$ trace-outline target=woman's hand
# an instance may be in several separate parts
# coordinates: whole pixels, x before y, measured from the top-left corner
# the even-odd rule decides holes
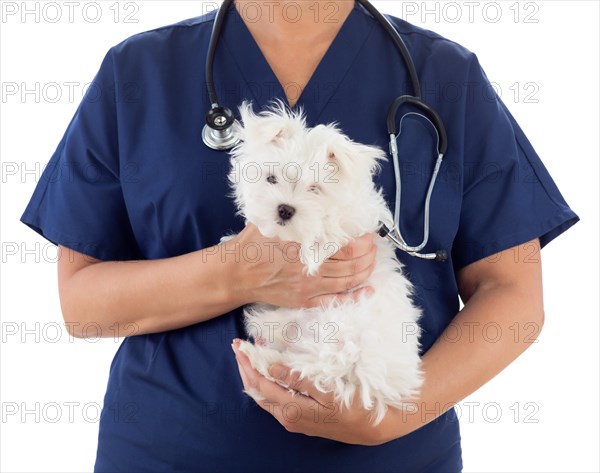
[[[290,390],[275,382],[270,381],[253,368],[245,354],[239,350],[239,340],[235,339],[232,345],[245,390],[258,394],[264,400],[256,401],[260,406],[276,418],[284,428],[290,432],[326,438],[346,443],[370,446],[382,444],[406,434],[413,430],[410,415],[404,417],[401,410],[389,409],[382,422],[374,427],[370,419],[373,412],[365,410],[360,403],[359,396],[355,396],[353,403],[349,409],[340,409],[334,401],[331,393],[322,393],[310,382],[290,373],[289,369],[281,365],[273,365],[268,372]]]
[[[355,300],[362,294],[371,292],[373,288],[365,287],[353,291],[366,281],[374,269],[376,250],[374,242],[374,234],[367,234],[357,238],[341,249],[324,263],[316,276],[305,275],[304,267],[299,257],[300,246],[296,243],[264,238],[254,224],[248,224],[243,231],[230,241],[224,243],[224,254],[239,258],[236,277],[236,285],[240,290],[246,303],[261,302],[284,307],[306,308],[327,304],[333,300],[343,301],[346,297]]]

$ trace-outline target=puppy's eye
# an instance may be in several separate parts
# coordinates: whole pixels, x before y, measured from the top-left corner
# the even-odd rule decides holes
[[[266,179],[268,183],[273,184],[277,184],[277,177],[273,175],[268,175]]]
[[[308,191],[312,193],[319,194],[320,192],[320,188],[316,185],[311,185],[308,189]]]

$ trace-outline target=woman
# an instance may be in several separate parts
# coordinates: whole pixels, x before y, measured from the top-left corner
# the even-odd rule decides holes
[[[286,245],[266,239],[236,216],[227,183],[228,154],[208,149],[200,139],[204,116],[210,107],[202,74],[215,12],[137,35],[111,48],[42,178],[21,220],[63,249],[58,267],[61,304],[66,323],[74,336],[128,334],[112,363],[100,426],[96,471],[460,471],[462,467],[459,427],[453,405],[486,383],[526,349],[532,334],[517,341],[508,327],[528,324],[538,333],[543,323],[542,288],[539,249],[579,220],[565,202],[525,135],[491,87],[474,54],[457,44],[395,18],[391,19],[407,43],[423,86],[424,100],[440,113],[447,128],[449,146],[432,199],[430,241],[426,249],[451,248],[449,261],[439,263],[399,254],[416,289],[415,301],[423,310],[422,358],[426,380],[414,411],[390,410],[381,424],[373,429],[359,405],[340,413],[308,381],[295,379],[281,366],[272,366],[272,374],[307,396],[296,395],[254,372],[234,340],[244,337],[240,306],[257,301],[297,307],[318,305],[361,285],[369,276],[374,259],[373,234],[358,238],[331,259],[316,278],[307,278]],[[276,96],[305,111],[308,126],[335,121],[353,140],[387,147],[385,113],[396,96],[411,92],[406,68],[388,35],[360,4],[350,1],[272,3],[237,0],[227,13],[215,60],[215,83],[222,103],[233,110],[246,98],[259,109]],[[398,140],[403,173],[402,230],[409,243],[419,241],[425,193],[433,166],[431,129],[408,117]],[[388,161],[377,178],[391,206],[394,193],[393,169]],[[266,398],[258,404],[241,391],[251,386]],[[240,233],[234,240],[219,245],[220,237],[231,231]],[[52,180],[52,170],[62,165],[71,170]],[[511,337],[490,337],[489,326]],[[250,258],[245,251],[256,247],[267,249]],[[459,312],[459,295],[465,305]]]

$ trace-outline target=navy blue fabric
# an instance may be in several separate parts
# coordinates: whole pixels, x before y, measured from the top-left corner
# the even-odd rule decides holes
[[[103,260],[152,259],[172,257],[217,244],[223,234],[242,230],[243,220],[236,217],[227,182],[228,154],[207,149],[200,136],[209,105],[204,76],[204,64],[214,17],[215,12],[134,36],[111,48],[43,175],[21,220],[51,241]],[[460,427],[454,409],[409,435],[378,447],[354,446],[288,432],[244,394],[230,346],[232,338],[244,336],[239,309],[209,321],[178,330],[126,338],[113,360],[100,425],[96,471],[262,471],[461,471]],[[447,127],[449,146],[431,202],[431,236],[425,252],[446,248],[452,257],[445,263],[425,261],[398,253],[416,287],[416,301],[423,309],[423,353],[430,348],[459,309],[455,272],[477,260],[537,237],[543,246],[579,220],[566,203],[520,127],[490,85],[475,55],[456,43],[392,17],[410,49],[422,84],[424,99],[439,112]],[[385,32],[357,3],[296,104],[306,110],[308,126],[335,121],[354,140],[387,148],[386,115],[389,104],[396,96],[411,92],[405,65]],[[227,16],[215,63],[215,83],[222,102],[234,111],[243,99],[253,100],[257,111],[275,97],[285,98],[283,89],[233,6]],[[403,179],[402,231],[410,244],[422,241],[423,203],[434,160],[434,132],[417,116],[404,119],[398,141]],[[377,177],[391,207],[394,199],[393,168],[388,162]]]

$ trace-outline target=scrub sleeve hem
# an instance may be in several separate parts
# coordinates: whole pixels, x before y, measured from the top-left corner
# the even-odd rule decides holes
[[[510,234],[504,237],[488,243],[476,242],[469,242],[461,248],[461,255],[454,257],[455,272],[475,262],[489,257],[497,253],[527,242],[537,238],[540,240],[540,247],[543,248],[551,241],[577,223],[580,219],[572,210],[566,209],[547,220],[534,227],[516,233]]]
[[[105,246],[100,242],[94,242],[92,238],[88,237],[71,235],[55,229],[46,223],[39,220],[39,216],[34,213],[26,211],[19,220],[51,243],[57,246],[60,245],[88,256],[103,261],[109,261],[122,260],[124,255],[120,255]]]

